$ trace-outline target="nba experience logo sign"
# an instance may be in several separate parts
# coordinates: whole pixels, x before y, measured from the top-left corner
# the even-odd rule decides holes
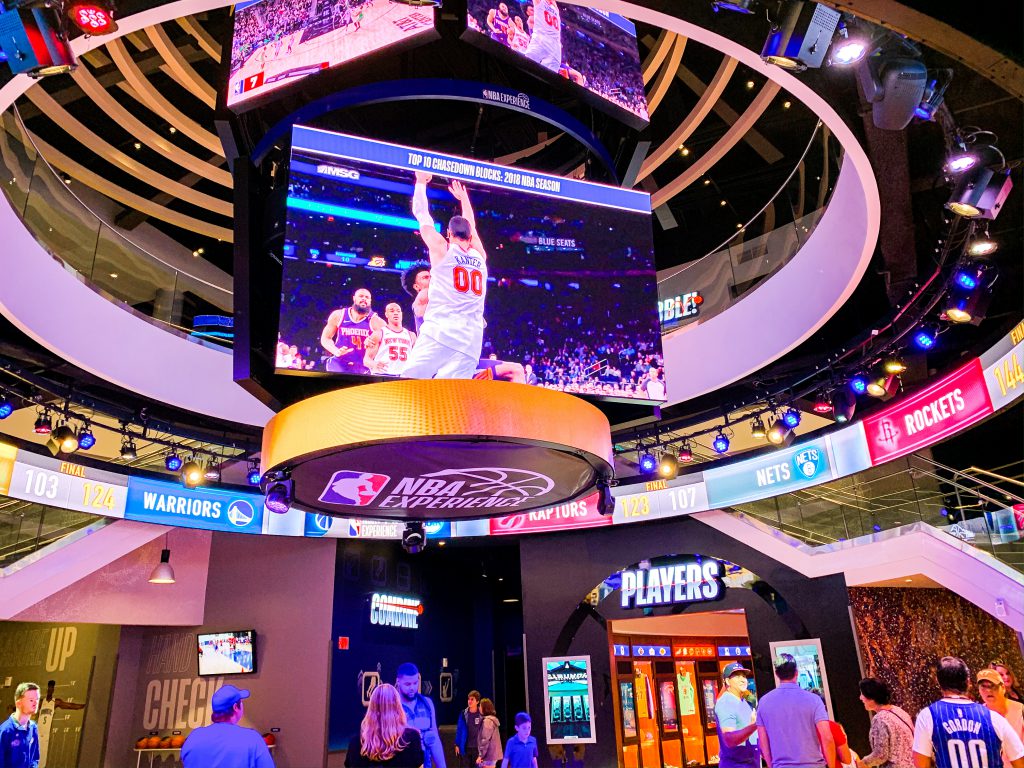
[[[317,500],[325,504],[354,507],[372,507],[378,509],[448,509],[497,508],[506,509],[529,506],[531,501],[546,496],[555,488],[555,482],[549,476],[530,470],[493,467],[478,467],[462,469],[446,469],[410,477],[393,478],[384,474],[343,470],[334,472]]]

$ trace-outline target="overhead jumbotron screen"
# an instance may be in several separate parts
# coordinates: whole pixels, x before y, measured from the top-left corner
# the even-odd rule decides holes
[[[282,372],[425,378],[489,378],[539,385],[579,395],[665,401],[649,196],[640,192],[522,170],[297,125],[293,132],[276,368]]]
[[[635,27],[631,21],[619,15],[582,6],[546,0],[468,0],[467,26],[470,30],[557,74],[646,122],[649,118]]]
[[[250,0],[235,5],[227,106],[233,107],[325,69],[331,68],[393,44],[433,30],[435,8],[431,5],[393,0]]]

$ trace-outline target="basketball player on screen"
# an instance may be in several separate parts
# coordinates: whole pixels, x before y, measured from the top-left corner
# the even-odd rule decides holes
[[[430,266],[425,262],[419,262],[406,270],[402,277],[402,287],[414,299],[412,307],[417,333],[422,325],[428,302],[428,288],[430,281]],[[523,365],[512,361],[497,360],[495,354],[479,361],[473,377],[479,379],[494,379],[526,384],[526,373]]]
[[[370,335],[384,326],[385,322],[371,308],[372,296],[369,290],[362,287],[353,293],[351,306],[332,311],[322,332],[320,341],[323,348],[331,355],[326,364],[326,371],[336,373],[365,374],[369,372],[364,362],[364,345]]]
[[[461,204],[461,215],[453,216],[448,223],[447,239],[438,232],[430,215],[426,187],[433,175],[416,170],[414,192],[412,198],[412,212],[419,224],[420,235],[428,248],[430,267],[428,298],[418,341],[411,351],[404,375],[409,378],[472,378],[476,370],[483,344],[484,312],[487,283],[487,266],[486,253],[476,229],[474,213],[465,186],[457,179],[447,188]]]
[[[408,356],[416,341],[416,334],[404,328],[402,324],[403,315],[401,307],[397,302],[391,302],[385,308],[386,325],[372,333],[366,342],[365,348],[364,363],[371,374],[401,375],[408,360]]]
[[[555,72],[559,71],[562,66],[562,47],[560,14],[558,6],[555,0],[535,0],[534,4],[533,23],[529,43],[524,53],[530,59]]]
[[[506,3],[500,2],[497,8],[490,9],[487,16],[486,21],[492,39],[505,45],[509,45],[508,34],[508,28],[511,23],[508,7]]]

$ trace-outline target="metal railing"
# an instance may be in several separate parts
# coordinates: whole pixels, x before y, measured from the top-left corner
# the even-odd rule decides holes
[[[834,190],[842,160],[842,148],[825,125],[818,122],[803,152],[778,190],[763,207],[723,243],[702,257],[662,275],[658,282],[659,305],[662,309],[662,333],[670,333],[698,319],[703,321],[724,311],[747,295],[789,262],[812,234],[826,208]],[[702,301],[695,314],[692,296],[698,292]]]
[[[920,455],[914,454],[883,466],[812,488],[734,507],[736,511],[769,525],[804,543],[814,546],[832,544],[890,531],[915,523],[927,523],[987,552],[1018,571],[1024,571],[1024,486],[1020,475],[1024,462],[1004,468],[1001,478],[992,478],[984,469],[957,470]]]
[[[24,560],[45,547],[56,543],[87,527],[97,528],[112,523],[116,519],[6,498],[0,504],[0,569],[5,569]]]
[[[158,254],[144,248],[109,223],[73,191],[70,178],[54,169],[37,150],[16,109],[12,107],[0,117],[0,187],[26,227],[45,250],[102,294],[170,330],[190,335],[196,315],[232,315],[232,291],[178,270]]]

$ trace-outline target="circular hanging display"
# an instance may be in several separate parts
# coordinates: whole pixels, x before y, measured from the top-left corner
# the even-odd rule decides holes
[[[405,380],[352,387],[313,397],[282,410],[268,422],[263,437],[262,476],[289,480],[293,503],[310,511],[336,516],[422,520],[483,518],[554,506],[578,497],[611,473],[612,452],[609,423],[601,410],[574,396],[533,386],[481,380]]]

